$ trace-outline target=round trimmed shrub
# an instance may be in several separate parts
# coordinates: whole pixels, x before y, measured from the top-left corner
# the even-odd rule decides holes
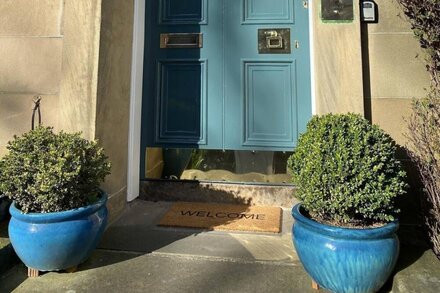
[[[19,137],[15,136],[13,140],[9,142],[7,147],[9,151],[0,162],[1,169],[0,174],[0,193],[14,200],[23,213],[33,212],[42,213],[65,211],[85,206],[98,200],[100,194],[99,185],[110,172],[110,163],[104,153],[102,148],[98,147],[97,142],[83,139],[79,133],[70,134],[62,132],[55,134],[51,127],[39,127]]]
[[[308,124],[306,132],[300,136],[298,145],[288,162],[288,168],[292,175],[293,182],[297,187],[296,197],[301,200],[304,207],[311,217],[319,221],[340,225],[368,225],[393,221],[398,210],[395,206],[395,198],[405,193],[406,184],[404,180],[406,175],[402,169],[400,163],[395,157],[396,147],[392,138],[379,128],[357,114],[329,114],[320,117],[314,116]]]

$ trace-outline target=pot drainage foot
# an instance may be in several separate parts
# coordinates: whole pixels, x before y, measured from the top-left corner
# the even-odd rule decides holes
[[[312,289],[317,290],[321,289],[320,288],[319,284],[317,283],[313,280],[312,281]]]
[[[39,270],[28,267],[28,277],[31,278],[38,277],[40,276],[40,272]]]

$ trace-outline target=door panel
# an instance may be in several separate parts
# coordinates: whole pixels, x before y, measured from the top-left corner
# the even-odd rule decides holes
[[[156,126],[156,130],[155,143],[170,143],[179,142],[183,144],[194,144],[203,143],[203,138],[206,137],[206,124],[200,125],[205,121],[204,114],[201,110],[206,103],[206,93],[203,87],[206,80],[206,73],[204,61],[194,60],[173,60],[169,59],[158,62],[158,72],[156,76],[159,77],[157,109],[156,110],[157,117]]]
[[[245,99],[244,112],[245,117],[244,122],[245,139],[243,145],[248,146],[273,147],[273,145],[291,147],[294,143],[294,125],[296,121],[292,98],[293,88],[292,82],[294,79],[295,67],[293,62],[254,61],[248,62],[244,61],[244,72],[245,76],[244,81],[245,90],[244,99]]]
[[[159,0],[159,24],[167,25],[196,24],[207,24],[207,0],[184,0],[186,1],[178,0]]]
[[[267,0],[243,0],[243,11],[243,24],[275,24],[273,23],[294,24],[294,15],[293,0],[277,0],[273,1]]]

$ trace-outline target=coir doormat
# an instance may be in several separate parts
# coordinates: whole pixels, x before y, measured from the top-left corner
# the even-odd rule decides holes
[[[163,217],[158,225],[163,226],[170,226],[194,228],[200,228],[213,230],[249,231],[254,232],[268,232],[279,233],[281,230],[281,220],[282,212],[281,208],[277,207],[250,206],[240,205],[216,204],[198,203],[180,202],[172,205],[171,207]]]

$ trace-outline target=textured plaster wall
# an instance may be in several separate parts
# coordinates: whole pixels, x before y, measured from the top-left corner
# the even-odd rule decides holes
[[[379,8],[379,24],[369,24],[367,29],[368,37],[368,48],[370,93],[365,96],[365,104],[367,116],[371,116],[372,122],[379,125],[392,136],[400,145],[405,145],[406,141],[404,134],[407,126],[404,119],[411,114],[411,99],[423,97],[425,93],[424,89],[429,87],[429,76],[425,69],[423,57],[415,58],[422,53],[418,42],[415,38],[409,24],[403,17],[401,9],[395,0],[375,0]]]
[[[356,2],[354,12],[355,18],[353,22],[349,23],[323,23],[320,17],[321,0],[314,0],[313,22],[315,67],[316,114],[353,112],[360,113],[364,113],[363,102],[363,88],[362,65],[360,23],[359,22],[359,8]]]
[[[98,88],[96,120],[96,137],[104,147],[112,163],[112,174],[108,176],[103,187],[110,194],[109,206],[112,218],[116,217],[125,206],[127,190],[128,133],[129,125],[130,88],[133,17],[134,1],[102,0],[102,18],[100,47]]]

